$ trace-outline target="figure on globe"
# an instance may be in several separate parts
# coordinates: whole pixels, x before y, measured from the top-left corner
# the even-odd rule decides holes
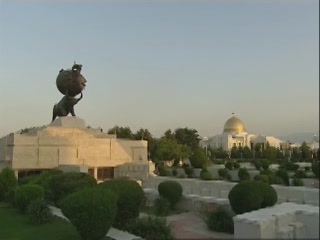
[[[67,116],[70,112],[75,118],[74,106],[81,100],[83,96],[82,92],[86,85],[86,79],[81,75],[82,65],[78,64],[75,62],[71,69],[66,70],[62,69],[60,70],[56,80],[56,85],[58,89],[64,96],[60,101],[60,102],[54,105],[53,112],[52,121],[54,121],[56,117],[60,117]],[[80,98],[76,98],[74,97],[79,94],[81,94]]]

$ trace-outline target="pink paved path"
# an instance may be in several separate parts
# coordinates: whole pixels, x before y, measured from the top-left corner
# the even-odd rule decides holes
[[[219,239],[225,238],[226,239],[232,239],[233,235],[231,234],[214,232],[207,229],[207,226],[203,219],[198,215],[194,213],[189,212],[177,215],[167,217],[167,220],[171,227],[173,233],[177,240],[190,239],[208,240],[220,238]]]

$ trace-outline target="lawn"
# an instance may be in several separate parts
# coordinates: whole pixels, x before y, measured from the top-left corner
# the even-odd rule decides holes
[[[11,240],[75,240],[80,240],[81,238],[72,224],[58,217],[53,217],[53,220],[49,223],[39,225],[35,225],[28,222],[26,215],[21,214],[15,209],[4,203],[0,203],[0,239]]]

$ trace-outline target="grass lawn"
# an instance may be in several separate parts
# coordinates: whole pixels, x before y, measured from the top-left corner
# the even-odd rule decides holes
[[[19,213],[16,209],[4,203],[0,203],[0,239],[11,240],[81,240],[81,238],[72,224],[62,219],[54,216],[52,221],[48,223],[39,225],[35,225],[28,222],[27,216]]]

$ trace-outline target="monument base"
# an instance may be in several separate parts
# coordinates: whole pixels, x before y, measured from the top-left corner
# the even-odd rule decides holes
[[[76,117],[67,116],[65,117],[59,117],[49,124],[48,126],[55,127],[61,127],[72,128],[76,128],[81,129],[86,128],[85,122],[83,119]]]

